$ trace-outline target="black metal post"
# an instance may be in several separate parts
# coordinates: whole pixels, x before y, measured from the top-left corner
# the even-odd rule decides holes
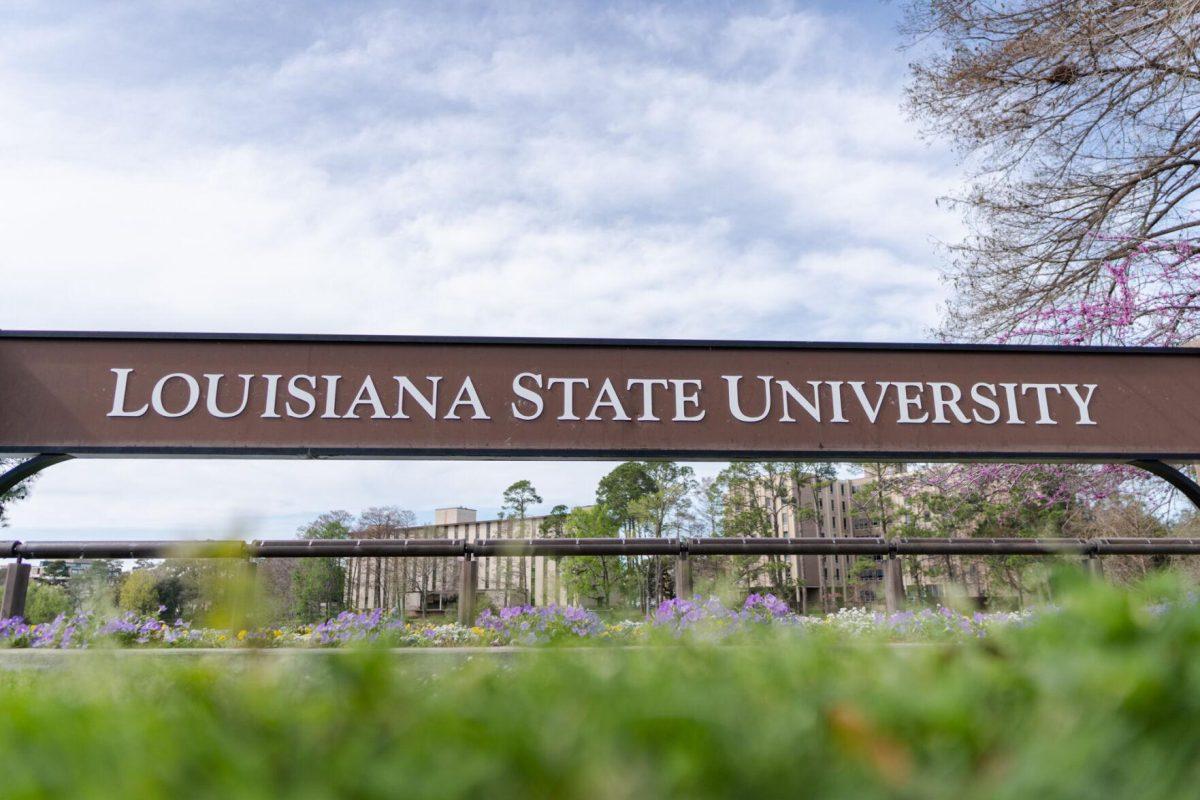
[[[477,577],[477,561],[468,553],[460,559],[460,579],[457,620],[460,625],[468,626],[474,622],[474,611],[476,603]]]
[[[902,563],[896,553],[889,553],[884,562],[884,588],[886,609],[889,613],[899,611],[903,601],[904,595],[902,567]]]
[[[6,569],[3,598],[0,602],[0,620],[15,617],[24,617],[25,613],[27,593],[31,569],[30,565],[18,560],[8,565]]]
[[[688,555],[688,550],[685,541],[676,557],[675,570],[675,598],[687,598],[693,595],[693,584],[692,565]]]
[[[1093,547],[1089,549],[1083,561],[1085,571],[1096,577],[1103,577],[1103,569],[1099,554],[1099,544],[1095,542]]]

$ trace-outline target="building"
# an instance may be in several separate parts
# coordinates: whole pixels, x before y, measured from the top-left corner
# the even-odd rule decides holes
[[[772,527],[768,535],[780,538],[825,538],[878,537],[897,534],[872,520],[880,503],[867,493],[876,480],[871,474],[860,478],[832,480],[815,486],[783,485],[772,491],[759,486],[754,499],[766,511]],[[347,605],[351,608],[396,608],[410,614],[439,613],[457,603],[460,573],[458,558],[357,558],[347,561]],[[787,600],[804,610],[875,603],[884,600],[884,565],[882,556],[782,556],[783,576],[794,595]],[[545,605],[569,602],[556,558],[539,556],[481,558],[477,567],[478,599],[498,607],[526,604]],[[393,528],[386,534],[390,538],[463,540],[540,538],[554,535],[543,530],[547,516],[478,520],[476,510],[462,507],[437,508],[432,525]],[[766,556],[747,590],[774,591]],[[905,511],[894,511],[889,525],[900,527]],[[940,593],[944,588],[933,584],[920,587],[925,593]]]
[[[883,535],[882,527],[873,522],[869,513],[869,498],[861,494],[875,479],[868,477],[823,482],[816,486],[799,484],[795,481],[774,488],[759,486],[755,499],[766,506],[767,515],[772,521],[772,535],[781,538],[825,538],[878,537]],[[786,558],[786,576],[795,587],[796,596],[790,599],[800,608],[814,608],[825,598],[834,604],[869,603],[883,597],[883,559],[871,558],[877,567],[864,568],[859,556],[804,556],[794,555]]]
[[[353,558],[347,564],[347,605],[351,608],[397,608],[406,614],[439,613],[457,602],[461,564],[457,558]],[[565,590],[561,582],[557,562],[553,557],[482,557],[477,566],[477,596],[479,600],[500,607],[525,604],[544,605],[566,602]],[[435,509],[433,524],[408,528],[396,528],[391,538],[464,540],[537,538],[548,535],[542,531],[546,516],[485,520],[478,520],[476,510],[461,507]]]

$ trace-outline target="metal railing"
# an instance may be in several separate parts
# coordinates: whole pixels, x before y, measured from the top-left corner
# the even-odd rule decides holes
[[[906,555],[1200,555],[1200,539],[1168,538],[1033,538],[923,538],[889,539],[869,537],[822,538],[534,538],[446,539],[220,540],[34,541],[0,540],[0,559],[71,559],[206,558],[409,557],[614,556],[651,555],[875,555],[892,557]]]
[[[0,540],[0,559],[16,559],[7,569],[0,618],[23,615],[30,572],[26,559],[151,559],[174,558],[407,558],[436,557],[461,559],[459,598],[460,622],[475,605],[477,562],[479,558],[535,556],[664,556],[676,558],[676,595],[691,595],[691,557],[793,555],[877,556],[885,559],[885,593],[889,609],[897,608],[900,557],[928,555],[972,556],[1001,555],[1080,557],[1098,571],[1099,557],[1121,555],[1200,555],[1200,539],[1182,538],[1047,538],[1039,539],[1005,538],[954,539],[924,538],[891,539],[860,537],[832,538],[590,538],[461,539],[217,540],[38,541]]]

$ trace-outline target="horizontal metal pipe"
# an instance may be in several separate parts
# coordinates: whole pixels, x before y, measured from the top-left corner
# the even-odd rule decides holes
[[[688,540],[687,548],[689,555],[851,555],[886,555],[890,552],[887,540],[875,538],[706,538]]]
[[[1045,539],[1041,540],[1023,539],[915,539],[896,541],[896,555],[920,554],[925,555],[1037,555],[1087,554],[1092,551],[1088,540],[1072,539]]]
[[[466,543],[473,555],[478,557],[539,555],[546,556],[596,555],[600,556],[641,555],[678,555],[681,550],[680,540],[656,538],[636,539],[481,539]]]
[[[400,539],[355,539],[350,540],[255,540],[247,545],[249,553],[256,557],[383,557],[454,557],[466,555],[466,542],[462,540]]]
[[[135,541],[77,541],[13,542],[11,556],[23,558],[54,559],[131,558],[244,558],[248,556],[248,544],[241,541],[215,540],[186,542],[167,540],[139,540]]]
[[[466,557],[565,556],[704,555],[1055,555],[1200,555],[1200,539],[1137,539],[1133,538],[1079,539],[906,539],[886,540],[878,538],[724,538],[660,539],[505,539],[453,540],[403,539],[204,541],[140,540],[118,541],[0,541],[0,558],[49,559],[140,558]]]

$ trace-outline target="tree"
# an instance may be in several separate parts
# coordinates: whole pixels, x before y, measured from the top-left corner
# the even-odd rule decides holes
[[[820,503],[822,492],[836,480],[836,469],[833,464],[824,462],[790,462],[789,469],[794,488],[795,517],[798,529],[796,535],[801,535],[800,529],[807,520],[813,523],[814,535],[819,538],[824,535],[823,524],[824,515]],[[828,561],[838,556],[817,556],[811,561],[802,556],[796,560],[799,568],[796,578],[800,591],[800,609],[803,614],[808,612],[807,591],[808,580],[807,567],[810,563],[815,564],[817,574],[819,599],[823,610],[828,610],[830,597],[826,579]],[[845,593],[846,568],[843,562],[841,572],[843,579],[843,597]],[[803,498],[809,499],[809,506],[804,508]]]
[[[653,461],[644,463],[644,474],[653,486],[652,490],[629,502],[628,513],[643,526],[646,533],[652,538],[663,538],[673,534],[678,538],[688,522],[691,501],[690,496],[696,486],[693,468],[668,461]],[[661,556],[652,556],[647,564],[646,579],[645,608],[658,604],[663,600],[665,592],[671,589],[666,585],[671,582],[670,573],[664,571]]]
[[[345,595],[346,567],[341,560],[334,558],[297,559],[290,575],[291,591],[290,617],[302,622],[310,622],[322,620],[332,616],[343,607]],[[334,511],[320,515],[312,522],[300,528],[298,534],[301,539],[327,540],[348,539],[351,534],[351,517],[346,511]]]
[[[597,503],[604,506],[625,531],[627,536],[632,536],[637,523],[635,516],[631,510],[633,503],[657,489],[655,483],[649,474],[649,463],[636,461],[624,463],[615,468],[601,479],[598,485],[596,495]]]
[[[615,594],[624,582],[626,575],[626,560],[616,556],[573,556],[562,559],[561,572],[569,597],[577,598],[589,598],[602,608],[611,606]],[[580,507],[572,510],[565,520],[565,530],[572,538],[616,538],[621,530],[613,511],[600,503],[589,507]]]
[[[158,576],[157,588],[160,605],[165,607],[161,617],[168,620],[183,619],[191,621],[198,620],[209,604],[208,600],[202,596],[200,574],[209,567],[203,560],[178,560],[172,559],[164,562],[155,569]]]
[[[1200,85],[1200,21],[1195,4],[1172,2],[1112,3],[1027,0],[998,4],[981,0],[935,0],[911,3],[905,31],[923,49],[912,69],[908,108],[934,134],[946,137],[973,159],[972,188],[955,200],[966,216],[972,235],[951,247],[954,258],[949,275],[955,290],[943,331],[985,340],[1006,336],[1047,306],[1094,297],[1120,297],[1122,280],[1108,266],[1125,262],[1141,248],[1171,252],[1195,234],[1200,222],[1192,196],[1200,185],[1200,115],[1193,100]],[[1196,332],[1196,294],[1178,294],[1172,325]],[[1155,265],[1147,263],[1146,277],[1155,280]]]
[[[513,483],[504,491],[502,508],[509,517],[518,520],[518,529],[523,535],[528,509],[532,506],[543,502],[542,498],[529,480],[522,479]],[[525,603],[530,601],[526,577],[528,569],[528,559],[524,556],[517,558],[518,570],[518,587],[521,594],[521,602]],[[506,569],[509,575],[509,585],[511,585],[511,559],[505,559]]]
[[[539,535],[545,538],[561,538],[567,535],[566,524],[570,512],[566,505],[558,504],[551,509],[539,525]],[[552,586],[549,569],[543,579],[544,581],[543,597],[557,598],[559,594],[559,589],[562,579],[562,558],[556,555],[551,558],[554,565],[554,581]]]
[[[37,624],[51,621],[60,615],[65,615],[70,613],[72,609],[71,599],[64,587],[39,581],[35,581],[29,586],[24,617],[29,624]]]
[[[61,585],[66,583],[70,575],[70,569],[68,563],[62,560],[49,560],[42,563],[42,575],[44,580]]]
[[[673,508],[670,497],[678,494],[678,485],[663,493],[658,481],[669,483],[683,479],[685,483],[683,496],[678,499],[683,502],[694,483],[691,469],[668,462],[632,461],[619,465],[601,479],[596,492],[597,503],[606,508],[625,536],[632,537],[641,535],[662,536]],[[639,606],[646,609],[662,595],[663,574],[660,558],[631,557],[628,563],[639,580]],[[678,521],[681,525],[686,515],[681,515]]]
[[[787,534],[786,519],[790,512],[797,525],[794,535],[800,535],[799,525],[806,519],[820,518],[816,511],[816,481],[824,472],[814,466],[797,461],[734,462],[718,475],[717,483],[724,488],[724,531],[726,535],[744,537],[784,538]],[[797,607],[804,608],[805,601],[800,589],[800,575],[793,575],[787,558],[778,555],[737,559],[738,579],[745,583],[746,591],[760,573],[765,571],[776,594],[780,597],[794,597]],[[801,501],[805,488],[813,499],[813,510],[803,509]],[[824,597],[823,562],[819,562],[822,570],[822,597]]]
[[[522,521],[526,520],[528,508],[536,504],[541,504],[543,500],[529,480],[519,480],[510,485],[503,493],[503,508]]]
[[[357,608],[371,606],[383,608],[399,607],[403,615],[405,595],[410,586],[421,594],[423,608],[425,596],[437,571],[444,568],[441,559],[386,559],[377,557],[351,559],[352,574],[348,576],[346,583],[356,594],[347,605]],[[354,535],[366,539],[398,539],[416,527],[416,517],[411,511],[394,506],[368,508],[360,513]],[[343,525],[349,526],[349,515],[340,516],[346,512],[333,512]]]
[[[566,505],[559,504],[554,506],[541,522],[539,526],[539,534],[545,538],[562,538],[565,534],[565,524],[570,512]]]
[[[1193,101],[1200,73],[1195,54],[1200,28],[1196,5],[1175,3],[1099,4],[1044,0],[997,5],[973,0],[939,0],[911,4],[907,32],[935,45],[914,65],[910,109],[934,131],[979,158],[973,188],[959,200],[971,223],[972,237],[956,246],[949,276],[956,290],[942,332],[988,340],[1079,345],[1180,345],[1200,337],[1200,218],[1193,195],[1200,186],[1200,116]],[[1031,486],[1048,488],[1026,499],[1048,510],[1067,496],[1097,504],[1122,493],[1170,495],[1165,486],[1132,467],[1072,465],[989,465],[935,470],[941,483],[968,497],[979,484],[986,495]]]
[[[114,560],[103,559],[83,562],[80,569],[71,575],[66,584],[67,592],[72,601],[72,606],[89,612],[104,613],[110,612],[116,605],[117,591],[121,577],[120,563]]]
[[[159,577],[152,569],[136,569],[126,575],[121,585],[118,597],[118,605],[122,610],[135,612],[141,614],[157,614],[160,604],[158,589]]]
[[[772,527],[771,515],[765,493],[759,484],[762,477],[758,462],[734,462],[719,473],[716,480],[724,495],[724,518],[722,526],[725,535],[740,538],[765,538],[771,535]],[[765,568],[766,561],[758,556],[738,556],[733,561],[736,571],[735,579],[743,585],[748,593]]]

